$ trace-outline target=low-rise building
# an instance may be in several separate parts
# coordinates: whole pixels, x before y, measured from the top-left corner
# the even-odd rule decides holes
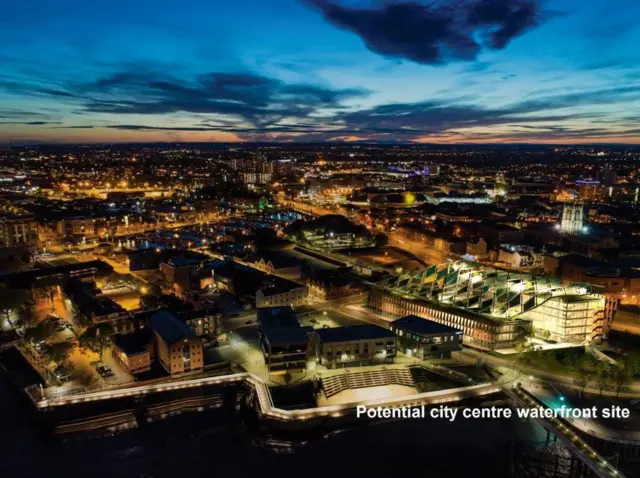
[[[309,296],[322,300],[331,300],[350,295],[358,291],[351,287],[351,281],[347,275],[338,271],[327,269],[320,269],[318,270],[312,270],[307,273],[305,278],[309,289]]]
[[[202,340],[184,323],[167,310],[163,309],[157,311],[152,315],[150,320],[156,346],[156,359],[171,376],[191,373],[197,373],[203,370],[204,361]]]
[[[149,371],[154,360],[154,349],[150,334],[147,328],[130,334],[118,334],[113,337],[113,355],[129,373],[134,374]]]
[[[484,259],[488,257],[488,246],[486,241],[482,238],[473,238],[467,241],[466,250],[466,254],[472,257],[476,260]]]
[[[370,365],[378,363],[391,363],[395,360],[396,354],[397,338],[395,334],[389,330],[372,324],[349,326],[316,330],[317,337],[316,348],[316,354],[318,362],[328,368],[364,365]]]
[[[290,306],[296,306],[305,305],[308,299],[309,291],[308,287],[302,285],[297,283],[276,277],[269,285],[260,289],[256,292],[256,308],[267,307]]]
[[[451,357],[451,352],[461,350],[463,331],[460,329],[429,320],[415,315],[409,315],[393,321],[390,325],[390,330],[399,338],[401,350],[406,354],[422,359],[430,357],[447,358]]]
[[[301,278],[301,260],[283,253],[271,252],[265,252],[257,255],[254,259],[254,266],[258,269],[269,274],[276,274],[283,277],[293,279]]]
[[[498,261],[506,264],[510,267],[515,269],[522,268],[542,268],[544,255],[543,251],[539,250],[527,245],[509,244],[502,244],[498,252]]]
[[[300,324],[291,307],[271,307],[258,310],[257,318],[258,324],[258,333],[266,365],[270,374],[282,374],[294,372],[300,372],[305,371],[309,347],[309,337]]]

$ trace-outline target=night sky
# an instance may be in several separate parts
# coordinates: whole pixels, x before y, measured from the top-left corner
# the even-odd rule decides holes
[[[640,143],[640,0],[453,0],[380,1],[371,0],[0,0],[0,142],[12,142],[279,141],[310,141],[457,142]]]

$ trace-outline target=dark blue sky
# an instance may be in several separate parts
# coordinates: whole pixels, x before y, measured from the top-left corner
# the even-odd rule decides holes
[[[7,0],[0,7],[0,142],[206,141],[275,140],[279,141],[360,140],[439,142],[640,142],[640,0],[567,0],[458,0],[454,1],[306,0],[114,0],[102,2],[71,0]]]

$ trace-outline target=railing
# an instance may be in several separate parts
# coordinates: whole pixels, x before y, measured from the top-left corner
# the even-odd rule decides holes
[[[166,391],[200,387],[208,385],[242,383],[252,387],[256,392],[260,412],[264,417],[287,421],[305,420],[318,417],[338,417],[354,411],[358,405],[370,406],[386,406],[394,408],[407,407],[454,402],[468,398],[496,393],[502,390],[493,384],[474,385],[453,389],[402,396],[376,399],[344,404],[297,410],[286,410],[275,407],[268,387],[259,377],[250,373],[239,373],[230,375],[179,381],[172,383],[165,383],[135,387],[119,390],[94,392],[63,397],[37,400],[33,396],[36,407],[40,409],[117,398],[131,397]]]

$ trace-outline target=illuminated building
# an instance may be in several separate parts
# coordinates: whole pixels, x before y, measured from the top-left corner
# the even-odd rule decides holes
[[[583,343],[602,336],[605,320],[605,297],[593,293],[591,285],[583,283],[563,284],[561,280],[481,267],[475,264],[461,261],[431,266],[418,274],[406,274],[386,280],[374,287],[369,296],[368,306],[377,312],[391,316],[415,315],[462,330],[465,344],[492,349],[512,347],[520,333],[530,329],[539,337],[562,341]],[[580,323],[573,323],[579,315]]]
[[[258,310],[257,318],[260,343],[263,350],[266,365],[270,374],[284,374],[288,372],[301,372],[305,370],[309,345],[309,338],[299,322],[291,307],[271,307]]]
[[[113,335],[113,349],[112,354],[128,372],[134,374],[149,371],[154,360],[154,352],[153,343],[147,329],[145,329],[134,333]]]
[[[577,234],[583,232],[584,222],[584,212],[582,204],[570,204],[568,203],[563,206],[560,227],[561,232],[568,234]]]
[[[602,195],[602,187],[599,181],[594,181],[580,180],[575,182],[578,186],[578,196],[579,200],[584,201],[595,201],[600,199]]]
[[[392,363],[396,356],[397,337],[392,331],[372,324],[358,325],[315,330],[317,337],[316,352],[319,363],[329,368],[349,367],[375,364],[380,363]]]
[[[156,358],[165,370],[173,376],[188,373],[197,373],[203,371],[203,347],[202,340],[195,336],[194,332],[168,310],[162,309],[153,314],[151,318],[151,327],[154,333],[154,340],[156,344]]]
[[[39,239],[38,224],[35,218],[19,216],[0,217],[0,241],[4,247],[25,246],[31,248],[35,248],[38,244]]]
[[[390,330],[396,334],[399,338],[402,349],[405,354],[421,359],[430,357],[451,358],[451,352],[461,350],[463,330],[446,325],[414,315],[409,315],[393,321],[390,325]]]

